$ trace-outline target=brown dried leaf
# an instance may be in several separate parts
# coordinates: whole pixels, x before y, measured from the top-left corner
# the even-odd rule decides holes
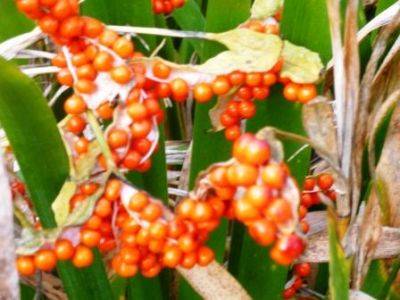
[[[323,97],[317,97],[311,102],[303,106],[302,115],[303,121],[303,125],[309,137],[315,145],[319,145],[316,150],[320,156],[337,166],[339,166],[339,159],[337,139],[336,131],[333,108],[331,103],[329,103],[327,99]],[[324,153],[319,153],[318,149],[325,149]]]
[[[218,98],[215,106],[211,109],[210,108],[209,114],[210,120],[214,130],[217,131],[223,130],[226,127],[221,124],[221,115],[226,109],[229,102],[231,98],[228,96],[223,96]]]
[[[228,271],[216,262],[213,262],[206,267],[201,267],[197,266],[189,270],[181,268],[178,268],[179,273],[183,276],[203,299],[210,300],[221,300],[225,299],[236,300],[246,300],[251,298],[243,288]]]

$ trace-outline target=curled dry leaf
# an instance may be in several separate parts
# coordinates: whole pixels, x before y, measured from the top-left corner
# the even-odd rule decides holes
[[[259,19],[263,20],[274,15],[279,9],[283,7],[283,0],[255,0],[251,9],[251,18],[254,19]]]
[[[21,233],[21,237],[17,239],[16,244],[17,248],[16,253],[18,255],[32,255],[40,249],[46,244],[53,244],[62,231],[60,228],[51,229],[47,230],[36,230],[29,228],[24,228]]]
[[[52,210],[53,210],[57,226],[63,226],[65,223],[68,217],[70,209],[70,200],[73,196],[74,195],[77,188],[77,186],[75,182],[70,181],[66,181],[60,191],[59,194],[55,200],[52,204]]]
[[[240,300],[244,300],[251,299],[247,292],[243,288],[228,271],[216,262],[213,262],[206,267],[201,267],[197,266],[189,270],[181,268],[177,268],[179,272],[199,294],[203,299],[210,300],[221,300],[225,299]]]
[[[218,98],[216,104],[213,108],[209,110],[209,114],[210,120],[214,130],[217,131],[223,130],[225,127],[221,122],[221,115],[226,109],[228,104],[231,99],[229,96],[223,96]]]
[[[303,47],[297,46],[285,40],[282,55],[284,62],[281,73],[281,77],[288,78],[294,82],[303,84],[310,83],[314,83],[318,81],[321,77],[323,73],[324,67],[320,58],[318,54],[307,49]]]
[[[307,104],[303,106],[302,115],[303,121],[303,125],[307,133],[313,144],[318,145],[317,151],[320,156],[337,166],[339,165],[339,159],[337,139],[334,115],[332,104],[324,97],[319,96]],[[324,149],[324,153],[319,153],[318,149]]]
[[[81,154],[78,158],[74,163],[75,170],[74,179],[74,180],[78,181],[87,180],[93,172],[96,166],[98,157],[101,153],[101,148],[97,140],[94,140],[94,141],[90,143],[87,153]]]

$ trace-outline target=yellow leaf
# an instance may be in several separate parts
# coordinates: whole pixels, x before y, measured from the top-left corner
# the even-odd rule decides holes
[[[324,67],[320,58],[318,54],[314,52],[303,47],[297,46],[285,40],[282,55],[284,62],[281,73],[281,77],[288,78],[292,81],[296,83],[302,84],[311,83],[315,83],[319,80],[322,75]]]
[[[76,183],[70,181],[66,181],[61,189],[60,193],[59,194],[55,200],[52,205],[52,209],[55,215],[56,222],[59,227],[60,227],[65,224],[65,222],[68,216],[70,208],[70,200],[73,196],[75,193],[77,187]]]
[[[269,17],[274,15],[283,5],[283,0],[255,0],[253,5],[251,9],[251,18],[254,19],[259,19],[263,20]]]

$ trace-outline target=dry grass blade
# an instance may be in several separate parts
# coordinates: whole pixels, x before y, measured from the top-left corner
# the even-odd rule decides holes
[[[358,182],[354,182],[354,178],[358,178],[359,169],[353,169],[352,162],[353,146],[355,130],[355,126],[358,113],[359,101],[359,82],[360,70],[359,53],[357,37],[358,15],[358,0],[350,0],[347,4],[344,49],[344,63],[345,67],[344,71],[345,83],[345,109],[343,133],[342,169],[345,177],[353,179],[351,193],[347,193],[343,200],[338,202],[338,215],[341,217],[348,217],[350,213],[350,199],[354,192],[353,188],[356,184],[358,187]],[[357,209],[354,205],[353,207],[353,211]]]
[[[215,262],[206,267],[196,267],[190,270],[179,268],[178,270],[180,273],[191,285],[199,294],[204,300],[224,300],[228,299],[233,300],[244,300],[251,299],[247,293],[228,271]]]
[[[398,55],[400,51],[400,36],[398,36],[395,42],[386,56],[375,75],[373,82],[375,84],[388,68],[389,68],[393,61]]]
[[[355,170],[361,170],[362,158],[362,154],[364,150],[367,131],[367,124],[369,111],[368,110],[370,105],[372,92],[373,80],[375,76],[378,64],[382,56],[386,49],[388,40],[393,32],[400,24],[400,10],[393,22],[384,28],[379,35],[376,42],[361,83],[359,104],[356,117],[355,146],[353,160],[354,158],[354,164]],[[361,172],[355,172],[353,189],[352,194],[352,207],[354,208],[352,212],[352,219],[354,220],[359,202],[361,181]]]
[[[15,266],[15,256],[14,233],[13,225],[12,202],[12,198],[8,178],[3,161],[3,150],[0,148],[0,189],[2,202],[0,208],[0,247],[2,250],[0,254],[0,299],[19,299],[19,290],[18,275]]]
[[[301,262],[320,263],[329,262],[329,249],[327,234],[326,212],[312,212],[307,215],[307,220],[310,225],[310,230],[307,237],[308,243],[306,250],[299,260]],[[377,242],[379,246],[378,246],[373,254],[373,259],[390,258],[397,257],[400,253],[400,229],[391,227],[382,227],[381,233]],[[346,237],[346,256],[354,255],[357,247],[358,236],[360,229],[360,224],[353,224],[351,228],[350,228]]]

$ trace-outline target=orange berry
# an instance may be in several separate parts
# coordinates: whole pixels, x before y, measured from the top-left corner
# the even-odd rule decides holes
[[[127,111],[130,117],[135,121],[140,121],[145,119],[149,117],[146,106],[144,104],[137,102],[134,103],[132,103],[127,107]]]
[[[115,42],[113,46],[113,50],[121,57],[123,58],[127,58],[131,56],[133,54],[134,50],[134,46],[132,42],[126,38],[124,37],[119,37]]]
[[[94,45],[88,45],[84,51],[86,57],[89,61],[93,61],[96,57],[96,56],[99,52],[98,48]]]
[[[94,257],[92,250],[90,248],[83,245],[77,245],[76,250],[72,260],[73,265],[78,268],[83,268],[88,267],[93,263]]]
[[[184,199],[184,200],[180,202],[176,208],[176,212],[179,217],[184,218],[191,218],[195,209],[195,202],[190,199]]]
[[[64,68],[68,66],[67,65],[65,57],[62,53],[58,53],[52,60],[52,65],[60,68]]]
[[[147,137],[153,128],[153,126],[152,122],[146,119],[146,120],[139,121],[135,122],[131,125],[131,130],[132,138],[135,139],[143,138]]]
[[[303,185],[304,190],[309,191],[315,190],[314,189],[316,185],[316,183],[317,183],[315,178],[306,178]]]
[[[206,266],[208,265],[214,260],[215,256],[213,251],[209,248],[205,246],[203,246],[199,248],[197,252],[198,260],[198,265],[202,266]]]
[[[123,166],[129,170],[134,170],[138,168],[142,159],[142,156],[138,152],[133,150],[129,150],[122,162]]]
[[[107,200],[112,201],[116,201],[120,196],[121,189],[122,187],[122,183],[121,181],[116,179],[111,179],[113,180],[109,180],[107,184],[105,189],[104,196]]]
[[[239,138],[241,134],[241,130],[239,125],[232,125],[234,126],[229,126],[225,131],[225,135],[226,139],[230,141],[234,141],[238,139]]]
[[[213,216],[214,215],[213,210],[210,204],[206,202],[196,202],[194,209],[192,212],[191,217],[194,221],[199,222],[205,222],[210,220]]]
[[[251,223],[249,227],[249,233],[256,242],[261,245],[265,247],[270,245],[275,241],[276,237],[277,230],[275,225],[271,221],[263,219],[264,220],[258,220],[254,222]]]
[[[111,78],[116,82],[120,84],[125,84],[129,82],[132,78],[133,75],[131,70],[126,66],[124,65],[120,65],[122,66],[114,67],[115,68],[111,69],[110,74]]]
[[[185,253],[183,257],[181,262],[181,266],[186,269],[191,269],[196,265],[197,261],[197,253],[195,252],[191,252],[193,253]]]
[[[62,85],[69,86],[70,88],[73,84],[73,78],[71,74],[67,68],[62,68],[57,74],[57,81]]]
[[[106,102],[98,107],[96,111],[99,117],[103,119],[104,120],[108,120],[112,119],[114,111],[114,110],[110,103]]]
[[[75,115],[76,116],[72,116],[68,121],[66,125],[66,129],[71,132],[76,134],[80,134],[85,128],[86,126],[86,122],[82,117]]]
[[[111,203],[107,200],[103,198],[101,198],[96,204],[94,212],[96,215],[102,218],[105,218],[110,216],[112,212],[112,207]]]
[[[108,71],[112,68],[114,60],[112,56],[108,53],[103,51],[100,51],[96,56],[93,62],[93,64],[94,68],[98,71],[104,72]]]
[[[29,256],[20,256],[22,257],[18,257],[16,262],[18,273],[24,276],[30,276],[34,275],[36,270],[33,258]]]
[[[235,71],[229,75],[229,80],[233,87],[234,86],[238,86],[244,84],[246,79],[246,75],[242,72],[238,71]]]
[[[227,169],[224,167],[218,167],[210,171],[209,177],[212,184],[221,187],[226,187],[230,185],[227,176]]]
[[[118,39],[119,37],[117,33],[111,30],[107,29],[106,29],[100,34],[99,39],[99,41],[101,44],[110,48],[112,48],[114,44]]]
[[[42,249],[44,250],[40,250],[35,254],[34,261],[35,267],[40,270],[48,272],[52,271],[55,267],[57,263],[57,258],[53,250],[48,250]]]
[[[163,255],[162,260],[163,265],[170,268],[174,268],[179,265],[183,256],[183,254],[181,250],[178,247],[174,246],[170,246],[170,247],[166,249]]]
[[[116,270],[115,270],[118,275],[123,278],[129,278],[133,277],[137,274],[138,270],[138,267],[134,264],[128,264],[124,262],[123,262],[117,266]]]
[[[121,249],[120,254],[119,254],[123,262],[124,262],[128,264],[137,264],[139,261],[141,257],[140,251],[137,248],[125,247]]]
[[[332,176],[333,175],[327,174],[322,174],[318,176],[317,183],[321,190],[328,190],[333,186],[334,180]]]
[[[270,92],[268,87],[263,87],[257,86],[252,89],[253,95],[256,100],[262,100],[266,99],[269,95]]]
[[[147,195],[145,193],[141,192],[138,192],[132,196],[129,203],[129,208],[134,211],[139,212],[143,210],[149,203],[149,199]]]
[[[253,206],[250,202],[245,199],[241,199],[236,201],[233,203],[235,216],[239,221],[246,222],[255,220],[261,217],[258,209]]]
[[[88,37],[91,38],[95,38],[99,36],[104,30],[104,24],[103,24],[99,21],[97,19],[86,17],[83,18],[84,21],[83,34]]]
[[[313,99],[317,96],[317,91],[315,85],[311,84],[306,84],[302,86],[301,86],[299,90],[297,95],[298,99],[298,101],[302,103],[306,103]]]
[[[152,70],[154,75],[155,76],[161,79],[166,79],[170,76],[171,72],[171,68],[164,63],[162,62],[156,62],[153,66]]]
[[[264,85],[269,87],[277,83],[278,79],[276,75],[272,72],[268,72],[263,74],[262,82],[263,84]]]
[[[225,94],[228,93],[231,88],[230,82],[229,81],[226,77],[222,76],[215,79],[212,84],[212,90],[214,93],[215,94],[220,96]]]
[[[142,276],[146,278],[152,278],[156,276],[160,273],[162,269],[160,265],[158,264],[157,264],[152,267],[148,269],[144,270],[141,271]]]
[[[234,186],[249,186],[255,184],[256,181],[258,176],[258,169],[253,166],[245,164],[235,164],[231,166],[230,166],[227,171],[227,177],[230,184]]]
[[[276,223],[284,223],[290,220],[293,216],[292,212],[292,208],[290,204],[287,200],[280,198],[278,198],[271,203],[267,209],[266,212],[267,217],[272,221]]]
[[[82,97],[81,97],[77,95],[73,95],[65,101],[64,105],[64,109],[67,114],[71,114],[75,115],[84,113],[86,111],[87,107],[85,102]]]
[[[79,154],[82,154],[87,153],[89,146],[90,143],[89,142],[85,137],[81,137],[75,144],[74,147],[75,151]]]
[[[194,94],[194,98],[197,102],[202,103],[203,103],[207,102],[211,100],[213,96],[213,91],[211,87],[208,83],[202,83],[195,85],[193,92]]]
[[[118,149],[116,148],[124,147],[127,145],[129,137],[128,138],[128,134],[125,130],[121,129],[113,129],[109,132],[107,141],[109,146],[113,149]]]
[[[275,163],[271,163],[263,168],[261,172],[261,175],[263,182],[267,185],[272,188],[279,189],[283,188],[286,178],[286,174],[284,170],[280,165]]]
[[[255,116],[256,112],[256,108],[255,104],[251,101],[241,101],[238,106],[239,113],[240,117],[245,119],[249,119]]]
[[[102,218],[97,215],[94,214],[87,220],[84,227],[88,229],[94,230],[98,230],[100,227],[102,223]]]
[[[141,217],[145,220],[151,222],[155,221],[156,220],[162,216],[163,212],[162,206],[160,204],[156,203],[149,203],[141,212]]]
[[[186,231],[186,227],[183,221],[175,219],[171,221],[170,221],[168,225],[168,236],[171,238],[176,239],[180,236]]]
[[[72,244],[69,240],[65,239],[60,239],[62,240],[58,240],[55,245],[55,254],[57,258],[57,259],[62,261],[71,259],[73,257],[75,250],[74,246]]]
[[[81,79],[85,79],[93,81],[95,80],[97,76],[97,72],[93,65],[89,64],[85,64],[77,68],[76,73],[78,78]]]
[[[66,38],[72,38],[79,37],[82,33],[84,25],[84,23],[81,17],[77,16],[71,16],[73,17],[69,17],[62,21],[60,25],[59,33],[61,37]]]
[[[45,16],[39,20],[38,24],[41,30],[45,33],[51,35],[56,33],[58,29],[59,25],[59,24],[58,20],[50,15],[47,15]]]
[[[255,87],[261,85],[263,80],[263,75],[260,73],[248,73],[246,76],[246,85],[248,86]]]
[[[250,204],[257,208],[263,208],[267,206],[271,201],[272,199],[271,192],[266,186],[260,185],[253,185],[245,192],[244,197]]]
[[[181,250],[185,253],[190,253],[196,250],[198,246],[197,242],[195,240],[191,234],[183,234],[178,240],[178,245]]]
[[[62,20],[74,14],[74,8],[71,4],[69,0],[59,0],[51,9],[51,14],[56,18],[60,20]]]
[[[156,223],[152,223],[149,228],[150,236],[155,239],[163,239],[166,237],[168,230],[167,225],[163,223],[159,222],[154,222]]]
[[[97,231],[88,229],[83,229],[85,230],[81,230],[80,235],[80,242],[84,245],[90,248],[93,248],[98,246],[100,242],[101,238],[101,234]]]
[[[294,266],[294,270],[295,274],[299,276],[300,277],[306,277],[310,275],[311,273],[311,265],[308,263],[299,263],[301,264],[297,264]]]
[[[182,80],[184,79],[176,78],[178,79],[174,79],[170,84],[171,91],[173,96],[174,100],[180,102],[185,101],[188,96],[189,91],[189,87],[186,81]]]
[[[94,82],[90,80],[84,79],[79,79],[75,84],[74,88],[79,92],[85,94],[89,94],[93,93],[96,89],[96,86]]]
[[[283,90],[283,96],[289,101],[298,101],[298,96],[300,88],[301,87],[297,84],[293,83],[289,83],[287,84],[286,84]]]

